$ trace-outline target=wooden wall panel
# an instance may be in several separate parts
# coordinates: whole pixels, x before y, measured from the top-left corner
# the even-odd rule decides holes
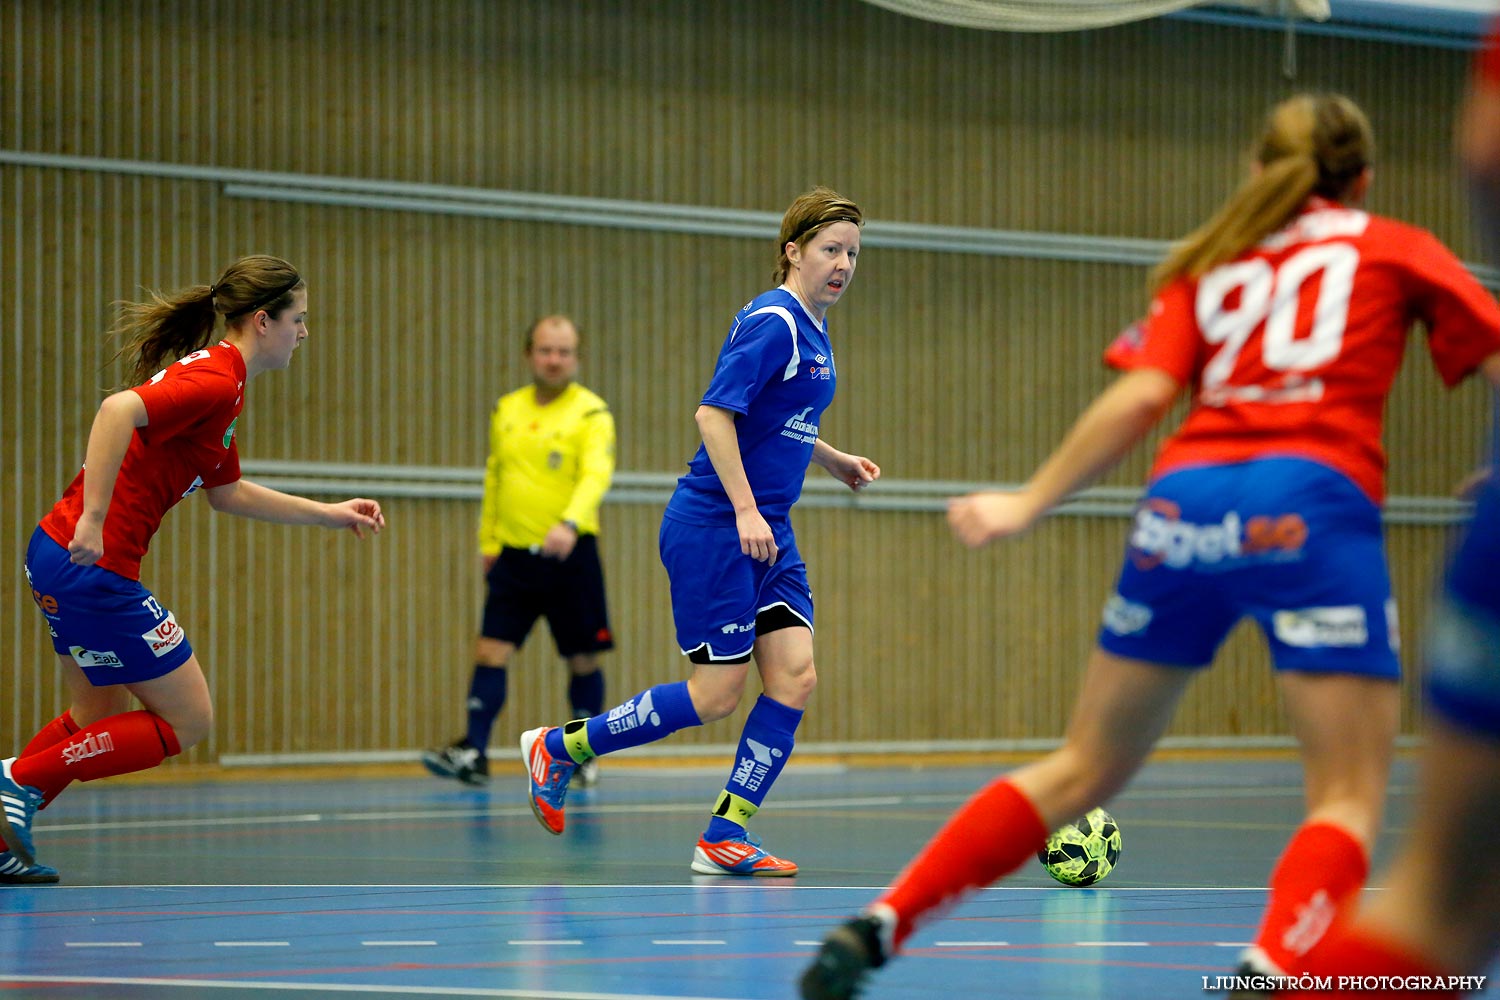
[[[990,34],[919,22],[861,3],[526,0],[309,0],[14,0],[0,5],[0,149],[779,212],[796,192],[825,181],[860,199],[872,220],[1164,239],[1193,227],[1235,184],[1260,113],[1294,87],[1343,89],[1369,109],[1382,145],[1372,208],[1414,220],[1473,254],[1448,140],[1466,57],[1453,51],[1311,36],[1298,39],[1300,79],[1282,79],[1280,33],[1170,20],[1050,36]],[[246,458],[476,468],[493,398],[524,379],[519,334],[535,314],[566,309],[585,330],[583,380],[609,399],[619,421],[621,469],[675,473],[697,444],[691,416],[732,314],[769,280],[771,241],[232,198],[211,181],[0,164],[0,558],[9,692],[0,705],[0,745],[15,744],[60,707],[51,662],[17,570],[32,526],[76,469],[99,390],[119,374],[101,337],[109,300],[207,279],[242,252],[279,252],[309,275],[312,337],[289,370],[254,382],[240,433]],[[479,599],[471,501],[388,498],[392,529],[375,542],[212,517],[200,500],[171,515],[145,576],[189,628],[218,691],[219,725],[199,756],[406,749],[452,737],[458,723]],[[1125,534],[1121,518],[1055,518],[1022,541],[978,554],[959,549],[936,513],[806,509],[797,523],[818,599],[820,688],[804,739],[823,742],[1044,739],[1060,733]],[[1107,380],[1098,353],[1143,306],[1143,267],[867,248],[848,298],[831,316],[842,386],[823,428],[833,444],[875,457],[896,480],[1021,480]],[[609,506],[603,542],[621,648],[608,662],[612,695],[681,675],[655,542],[659,505]],[[1486,399],[1476,387],[1442,394],[1416,337],[1390,411],[1393,493],[1443,496],[1476,453]],[[1285,733],[1258,643],[1243,633],[1187,698],[1173,734],[1208,738]],[[521,655],[497,742],[562,711],[563,677],[543,630]],[[1389,544],[1410,640],[1419,625],[1441,532],[1401,526]],[[732,740],[736,718],[674,739],[685,746]],[[1139,483],[1152,449],[1142,448],[1108,482]]]

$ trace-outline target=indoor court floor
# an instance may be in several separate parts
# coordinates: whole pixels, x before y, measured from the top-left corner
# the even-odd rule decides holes
[[[75,786],[37,818],[38,854],[63,872],[63,885],[0,889],[0,998],[314,997],[353,994],[392,997],[527,997],[542,1000],[769,1000],[796,996],[795,981],[825,932],[873,897],[958,804],[1003,766],[790,764],[755,826],[769,847],[803,866],[798,878],[752,880],[693,875],[687,865],[725,769],[650,766],[606,759],[598,788],[571,793],[565,835],[552,837],[530,815],[519,761],[497,761],[490,786],[474,790],[412,768],[382,777],[248,778]],[[1204,996],[1204,978],[1228,974],[1256,925],[1267,870],[1300,815],[1299,771],[1291,760],[1202,758],[1155,761],[1111,807],[1124,834],[1121,864],[1098,888],[1074,889],[1054,884],[1037,864],[973,897],[918,933],[903,957],[876,976],[871,998],[1158,998]],[[1411,803],[1412,763],[1402,761],[1395,777],[1390,826],[1401,831]],[[1376,860],[1387,857],[1394,838],[1386,836]]]

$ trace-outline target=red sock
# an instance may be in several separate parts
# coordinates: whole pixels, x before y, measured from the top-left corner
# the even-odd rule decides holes
[[[1337,923],[1351,915],[1368,874],[1368,858],[1362,844],[1344,828],[1324,821],[1305,823],[1288,844],[1270,877],[1270,897],[1255,944],[1283,973],[1299,972],[1303,956]]]
[[[50,722],[35,734],[17,756],[23,758],[45,749],[71,736],[79,730],[69,711],[65,712]]]
[[[174,731],[166,721],[148,711],[138,710],[113,716],[95,723],[44,750],[18,760],[12,766],[12,777],[17,783],[37,788],[49,802],[73,780],[87,781],[147,769],[180,752],[180,746]]]
[[[1337,997],[1357,996],[1366,1000],[1446,1000],[1459,996],[1459,990],[1403,990],[1381,989],[1374,983],[1363,983],[1365,977],[1396,977],[1385,982],[1403,986],[1407,977],[1436,977],[1445,974],[1428,961],[1398,945],[1358,926],[1331,933],[1305,956],[1303,967],[1308,975],[1318,978],[1332,977],[1334,992],[1296,992],[1282,995],[1305,1000],[1332,1000]],[[1339,976],[1362,978],[1361,986],[1370,985],[1369,989],[1357,988],[1351,983],[1339,990]]]
[[[51,746],[59,741],[68,738],[80,728],[75,724],[69,711],[65,711],[62,715],[51,721],[35,734],[18,755],[18,759],[34,754]],[[0,851],[8,851],[7,845],[0,838]],[[50,799],[44,799],[39,808],[45,808]]]
[[[891,885],[877,902],[891,908],[898,917],[893,939],[896,949],[914,931],[917,919],[955,900],[969,889],[987,885],[1016,869],[1041,848],[1050,834],[1036,808],[1006,777],[990,783],[959,809]]]

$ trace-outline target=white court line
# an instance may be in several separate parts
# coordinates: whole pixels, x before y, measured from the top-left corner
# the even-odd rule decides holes
[[[64,947],[73,948],[117,948],[142,947],[142,942],[136,941],[113,941],[79,942],[64,942]]]
[[[1080,947],[1148,947],[1150,942],[1138,941],[1078,941],[1073,944]]]
[[[50,896],[69,892],[111,890],[134,892],[144,889],[304,889],[401,890],[413,893],[425,893],[437,890],[460,890],[565,889],[571,893],[597,894],[595,890],[678,890],[698,892],[767,892],[763,886],[755,884],[728,884],[710,881],[701,884],[665,883],[593,883],[560,887],[557,883],[358,883],[179,883],[68,885],[49,885],[45,893]],[[1161,892],[1189,893],[1206,892],[1267,892],[1264,886],[1096,886],[1087,888],[1090,893],[1111,894]],[[1057,886],[991,886],[974,890],[968,899],[990,894],[1043,892],[1057,893]],[[797,893],[836,891],[873,892],[882,886],[865,885],[811,885],[794,887]],[[1383,887],[1370,886],[1365,891],[1383,891]]]
[[[521,939],[519,940],[508,940],[506,945],[519,946],[581,946],[584,942],[580,939]]]
[[[290,947],[290,942],[286,941],[216,941],[212,943],[216,947]]]
[[[1211,942],[1212,946],[1216,947],[1237,948],[1244,948],[1252,946],[1252,942]]]
[[[652,994],[584,992],[425,986],[413,988],[395,986],[289,982],[239,982],[211,980],[112,977],[16,975],[0,973],[0,979],[7,983],[45,983],[69,985],[104,985],[190,987],[200,990],[222,989],[282,990],[303,993],[350,993],[418,997],[449,996],[507,998],[530,1000],[739,1000],[739,998],[692,996],[669,996]]]
[[[963,948],[976,947],[1008,947],[1010,943],[1006,941],[938,941],[933,944],[937,947]]]
[[[478,810],[442,810],[332,812],[316,814],[268,815],[263,814],[209,819],[179,819],[47,824],[46,830],[64,832],[143,829],[160,830],[185,829],[200,827],[261,826],[288,823],[416,821],[437,820],[451,822],[477,818],[500,818],[532,815],[529,805]],[[578,815],[625,815],[699,813],[703,809],[701,803],[665,803],[629,805],[588,805],[579,803],[570,808]],[[898,795],[854,798],[793,800],[776,803],[780,810],[887,807],[899,805],[909,800]],[[946,801],[959,801],[967,796],[956,794]]]
[[[360,942],[362,946],[371,947],[405,947],[428,946],[435,946],[439,943],[434,940],[365,940]]]
[[[711,939],[653,939],[650,944],[665,946],[690,946],[703,945],[722,946],[728,944],[727,940]]]

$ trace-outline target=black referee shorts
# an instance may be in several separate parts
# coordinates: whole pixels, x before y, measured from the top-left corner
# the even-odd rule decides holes
[[[488,591],[482,616],[481,637],[505,641],[520,649],[538,617],[546,616],[558,653],[563,657],[607,651],[614,645],[608,619],[603,573],[595,535],[582,535],[567,560],[549,559],[525,549],[504,548],[487,575]]]

